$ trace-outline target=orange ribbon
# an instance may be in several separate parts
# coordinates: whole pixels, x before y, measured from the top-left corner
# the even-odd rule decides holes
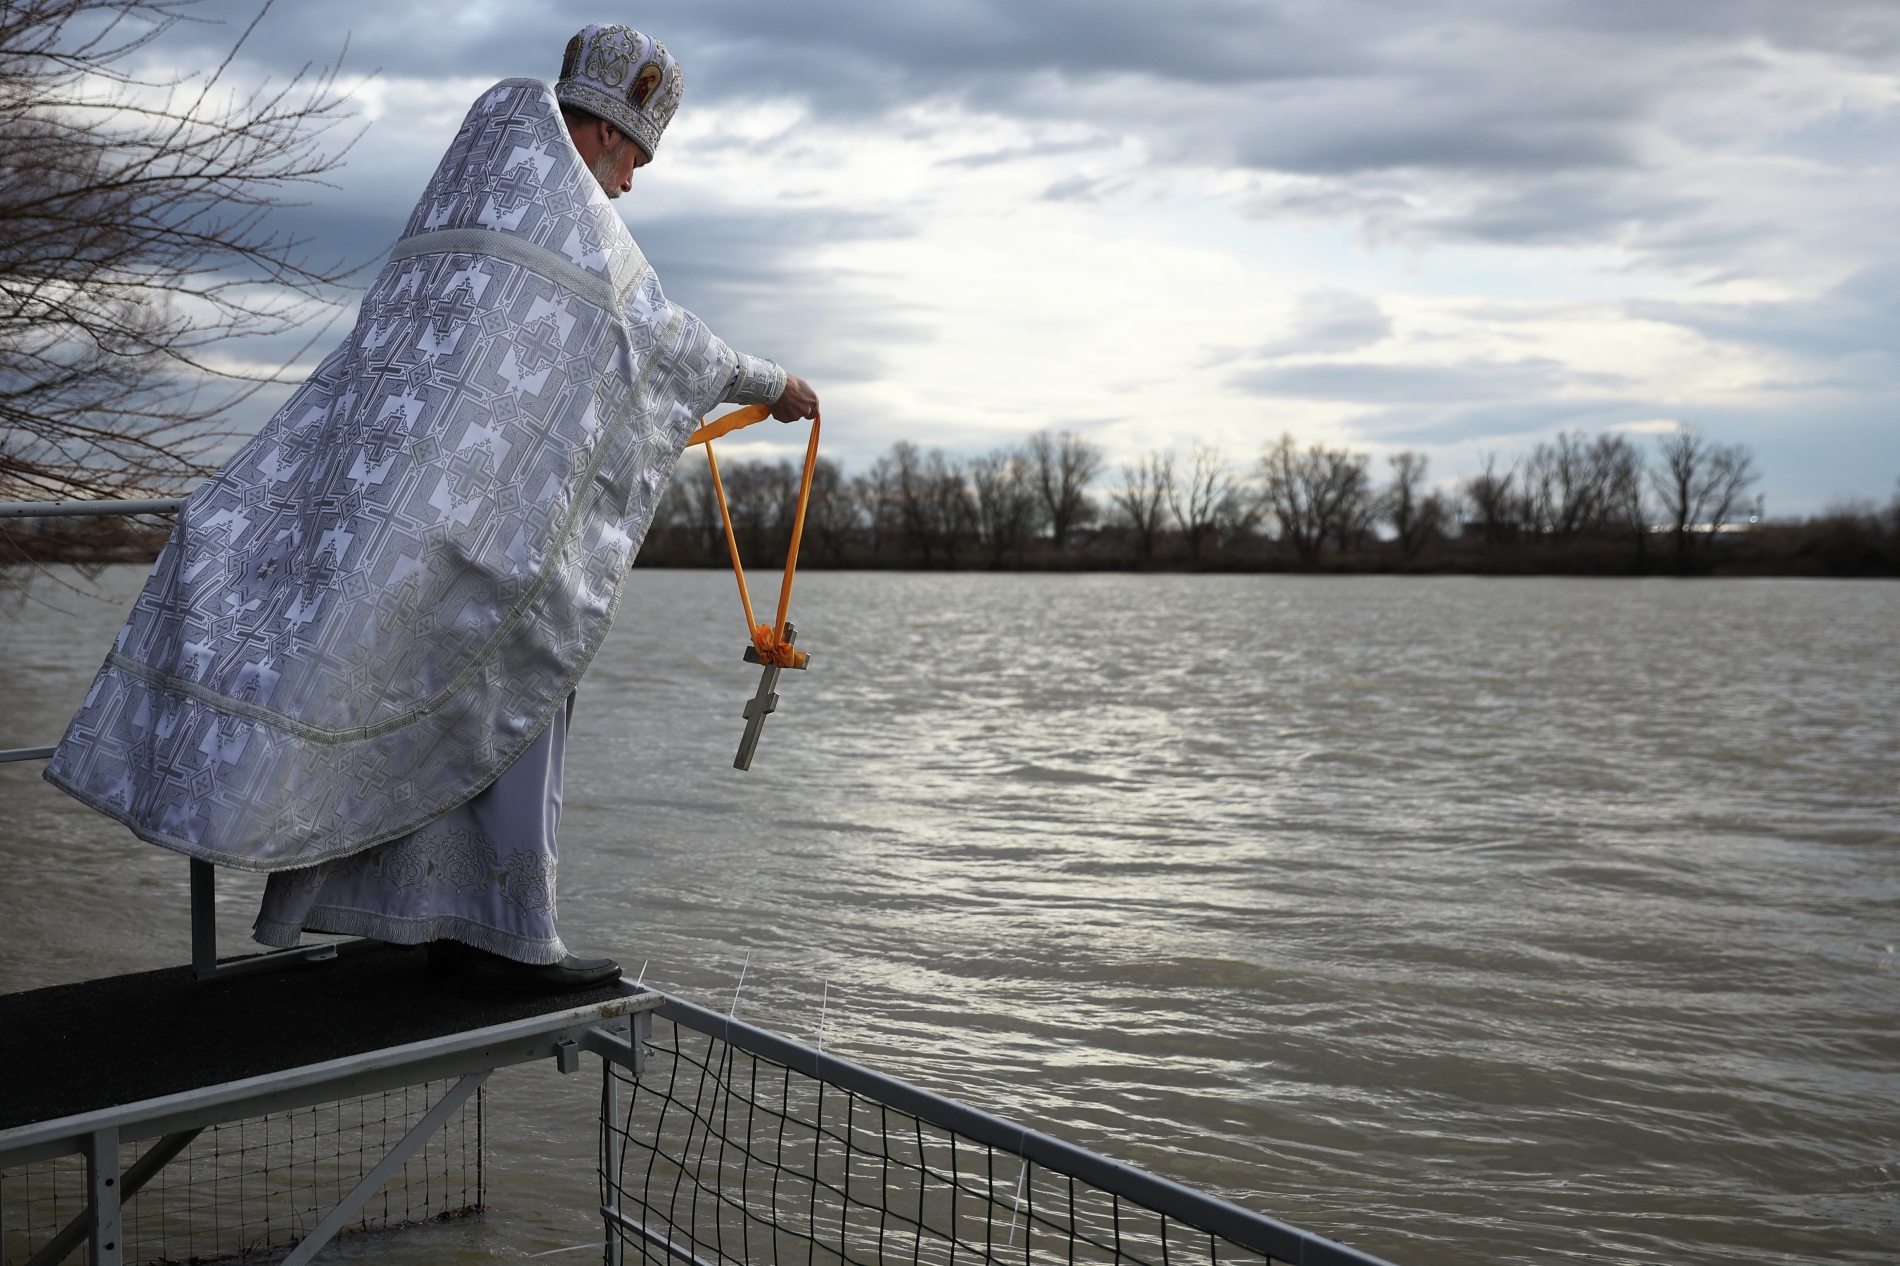
[[[739,592],[754,649],[761,663],[796,669],[804,668],[809,657],[785,641],[785,628],[802,535],[816,464],[820,430],[820,417],[813,417],[803,468],[791,538],[788,548],[775,624],[760,623],[755,616],[736,541],[736,537],[711,440],[762,421],[772,413],[768,405],[754,405],[734,411],[694,430],[686,445],[704,444]]]

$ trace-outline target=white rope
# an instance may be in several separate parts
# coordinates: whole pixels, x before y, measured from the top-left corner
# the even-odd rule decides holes
[[[749,965],[750,952],[748,949],[728,1014],[730,1019],[736,1015],[736,1007]]]
[[[821,999],[821,1013],[818,1028],[816,1048],[821,1054],[824,1047],[824,1037],[826,1014],[828,1003],[828,978],[826,978]]]

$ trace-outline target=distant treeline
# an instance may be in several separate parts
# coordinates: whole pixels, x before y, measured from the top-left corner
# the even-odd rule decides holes
[[[1426,457],[1408,451],[1387,458],[1379,481],[1370,455],[1280,438],[1246,464],[1199,445],[1182,461],[1160,452],[1110,471],[1098,446],[1071,434],[1048,434],[967,461],[900,441],[862,473],[849,478],[829,459],[817,466],[800,563],[809,568],[1431,572],[1900,576],[1900,492],[1889,505],[1841,504],[1806,520],[1768,521],[1752,490],[1758,478],[1752,453],[1684,429],[1658,438],[1653,446],[1623,434],[1561,434],[1513,462],[1488,457],[1478,471],[1448,487],[1430,486]],[[7,562],[149,562],[168,536],[168,520],[66,519],[0,521],[0,573]],[[721,519],[702,451],[694,449],[675,472],[637,562],[646,566],[725,566],[727,556]],[[788,461],[725,461],[721,467],[736,534],[749,564],[774,565],[784,556],[796,503],[798,468]]]
[[[105,565],[116,563],[149,563],[155,560],[170,533],[171,518],[114,516],[0,520],[0,589],[9,589],[25,580],[11,564],[70,563],[92,574]]]
[[[1378,479],[1370,455],[1281,437],[1248,463],[1198,444],[1184,460],[1160,451],[1109,472],[1101,448],[1071,433],[1045,433],[968,461],[901,441],[863,473],[849,478],[828,459],[818,463],[801,557],[802,566],[852,568],[1414,571],[1471,571],[1503,573],[1900,575],[1900,493],[1889,506],[1845,504],[1806,520],[1766,521],[1754,457],[1744,446],[1717,444],[1694,429],[1679,429],[1648,445],[1626,434],[1563,433],[1512,462],[1488,457],[1479,470],[1448,488],[1428,485],[1428,458],[1410,451],[1388,457]],[[695,449],[675,472],[638,561],[646,566],[718,566],[727,557],[722,524],[705,461]],[[749,561],[782,559],[795,509],[799,470],[789,461],[726,461],[721,467],[736,534]]]

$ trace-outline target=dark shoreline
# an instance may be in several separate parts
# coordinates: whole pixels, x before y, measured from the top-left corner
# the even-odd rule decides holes
[[[1144,558],[1131,532],[1114,528],[1077,532],[1059,551],[1043,538],[997,560],[965,543],[947,552],[940,541],[928,551],[905,539],[874,541],[864,532],[829,541],[806,535],[799,564],[803,570],[860,570],[1193,573],[1412,574],[1900,578],[1900,535],[1880,520],[1836,516],[1800,522],[1763,524],[1717,535],[1690,534],[1680,552],[1672,533],[1652,531],[1639,540],[1628,533],[1558,539],[1527,537],[1487,540],[1475,534],[1429,542],[1407,554],[1397,543],[1370,539],[1353,549],[1330,547],[1308,563],[1283,542],[1262,536],[1204,543],[1197,558],[1177,534],[1163,534]],[[635,566],[697,568],[729,566],[725,544],[674,526],[651,531]],[[781,532],[740,532],[740,548],[749,568],[772,568],[782,561],[787,542]]]
[[[967,542],[948,552],[939,544],[928,552],[905,540],[872,541],[866,532],[831,541],[807,534],[799,563],[805,571],[840,570],[1339,574],[1653,576],[1900,578],[1900,535],[1875,518],[1832,516],[1795,523],[1773,523],[1722,533],[1714,540],[1693,536],[1682,554],[1669,532],[1650,533],[1640,543],[1627,534],[1566,540],[1524,539],[1489,541],[1467,537],[1429,542],[1408,556],[1395,543],[1372,540],[1355,549],[1330,549],[1308,564],[1283,543],[1263,536],[1204,544],[1198,559],[1175,534],[1156,539],[1153,554],[1143,558],[1129,532],[1113,528],[1076,532],[1060,551],[1041,539],[999,560],[984,555]],[[169,524],[100,518],[12,522],[0,526],[0,565],[67,564],[83,567],[153,562],[169,533]],[[723,539],[710,542],[678,527],[651,531],[634,565],[649,568],[724,568],[729,565]],[[778,532],[741,532],[741,547],[750,568],[775,568],[783,558],[786,541]]]

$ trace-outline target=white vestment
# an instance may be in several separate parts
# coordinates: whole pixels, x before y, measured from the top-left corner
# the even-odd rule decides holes
[[[629,568],[690,431],[717,404],[770,402],[784,389],[784,370],[731,349],[670,300],[570,139],[549,84],[518,78],[491,87],[471,108],[383,269],[365,293],[355,329],[248,444],[192,494],[114,646],[45,772],[50,781],[153,843],[225,866],[325,878],[301,917],[280,885],[261,931],[335,925],[368,885],[443,898],[488,864],[499,894],[476,923],[536,956],[552,955],[552,817],[543,855],[525,834],[501,838],[479,824],[535,814],[507,807],[525,752],[564,733],[551,728],[609,629]],[[540,883],[549,893],[547,926],[508,922]],[[387,919],[461,919],[425,902],[377,907]],[[424,852],[428,884],[408,883]],[[546,856],[545,885],[530,855]]]

